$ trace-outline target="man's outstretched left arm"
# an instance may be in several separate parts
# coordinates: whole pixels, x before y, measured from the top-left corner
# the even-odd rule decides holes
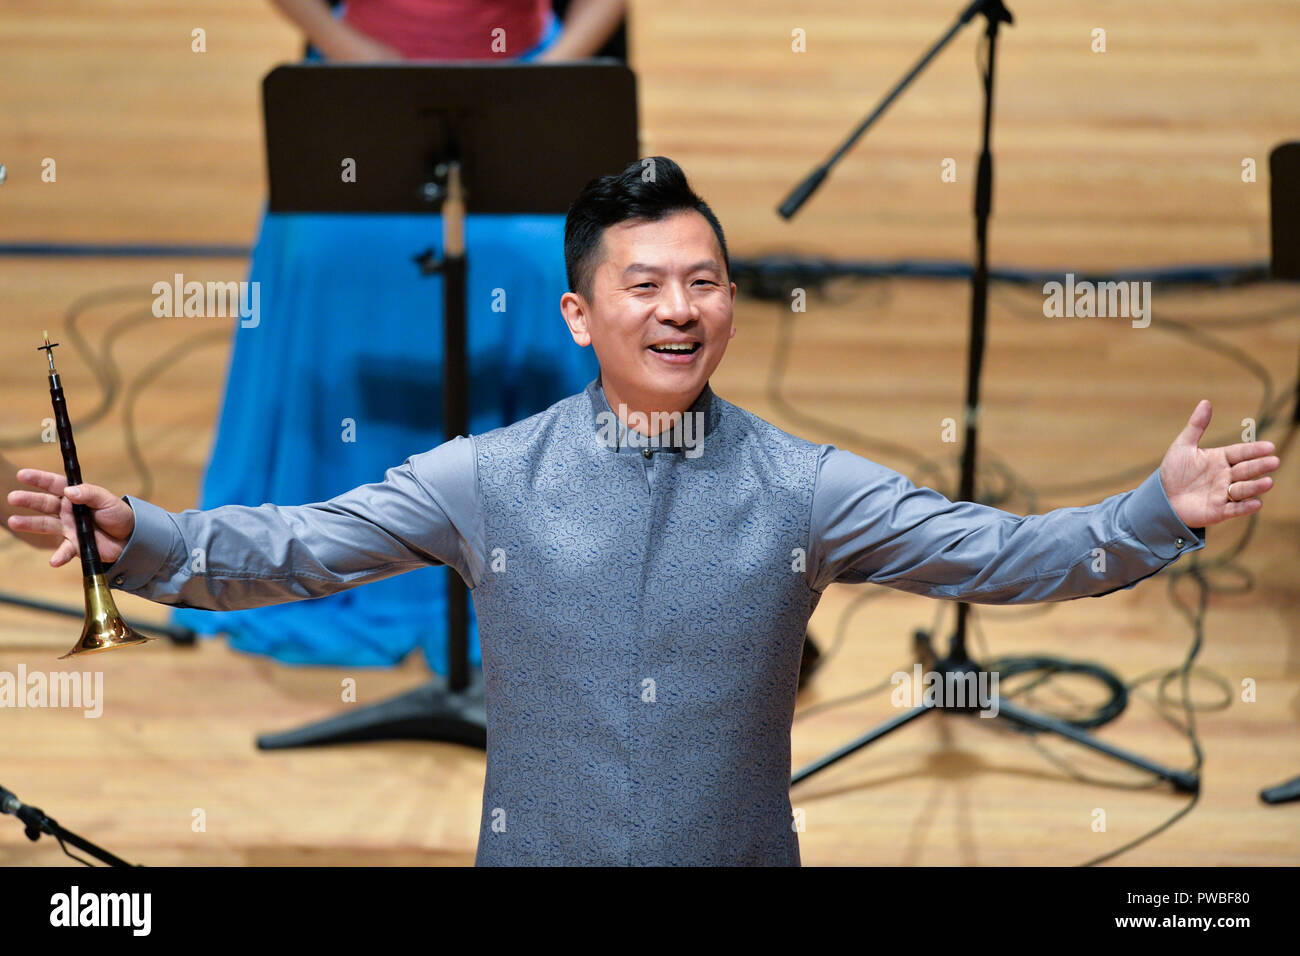
[[[1204,547],[1204,527],[1257,511],[1279,464],[1270,442],[1255,442],[1203,450],[1198,444],[1210,419],[1210,404],[1202,401],[1158,468],[1137,488],[1088,507],[1059,509],[1040,515],[1020,516],[971,502],[953,502],[929,488],[919,488],[899,473],[839,449],[829,448],[822,459],[814,501],[809,568],[810,584],[818,591],[833,581],[874,583],[934,597],[994,604],[1032,603],[1106,594],[1156,573],[1179,556]]]

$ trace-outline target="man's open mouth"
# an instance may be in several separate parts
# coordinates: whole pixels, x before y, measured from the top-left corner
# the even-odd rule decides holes
[[[654,345],[650,346],[650,350],[665,354],[692,354],[701,347],[699,342],[693,342],[691,343],[678,343]]]

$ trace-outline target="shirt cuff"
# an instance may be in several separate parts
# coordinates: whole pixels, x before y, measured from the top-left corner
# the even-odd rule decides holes
[[[184,553],[184,542],[169,513],[146,501],[128,495],[122,497],[133,510],[135,518],[133,531],[123,551],[115,562],[106,568],[105,572],[112,587],[125,591],[137,590],[155,578],[175,552]]]
[[[1171,560],[1184,553],[1201,549],[1205,546],[1205,528],[1191,529],[1178,517],[1165,492],[1157,468],[1132,494],[1125,505],[1125,521],[1135,537],[1154,554],[1165,560]]]

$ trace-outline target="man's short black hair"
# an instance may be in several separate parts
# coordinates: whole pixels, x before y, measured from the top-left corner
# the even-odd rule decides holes
[[[565,260],[569,290],[590,298],[592,280],[605,228],[630,220],[658,221],[681,211],[693,210],[700,213],[710,225],[719,243],[728,277],[730,273],[730,262],[723,230],[713,211],[691,188],[681,168],[668,157],[654,156],[633,162],[620,172],[592,180],[582,190],[569,209],[565,226]]]

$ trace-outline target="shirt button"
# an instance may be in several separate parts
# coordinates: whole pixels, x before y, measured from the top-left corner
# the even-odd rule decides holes
[[[1185,541],[1182,537],[1178,537],[1175,542],[1176,547],[1180,549],[1184,547]]]
[[[125,579],[124,576],[119,574],[114,579],[114,584],[118,585],[122,585]]]
[[[652,452],[650,448],[646,448],[641,452],[646,459],[650,459],[652,455]]]

